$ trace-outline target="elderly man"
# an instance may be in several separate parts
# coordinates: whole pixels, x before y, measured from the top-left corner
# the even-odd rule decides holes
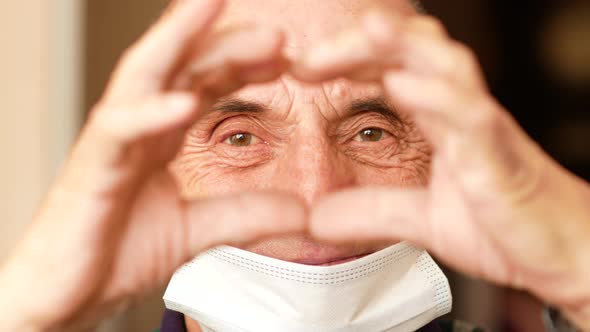
[[[449,310],[448,286],[427,254],[407,243],[422,246],[455,269],[492,282],[527,291],[548,303],[581,329],[590,329],[590,271],[587,260],[590,231],[590,186],[564,170],[534,145],[489,93],[475,58],[466,47],[450,39],[436,19],[418,14],[406,0],[241,0],[224,2],[220,0],[186,0],[175,3],[137,45],[126,53],[100,103],[95,108],[68,161],[20,245],[0,272],[2,331],[76,330],[89,327],[115,312],[124,309],[170,279],[175,270],[200,253],[225,243],[234,246],[214,249],[178,271],[165,294],[168,306],[185,314],[187,331],[407,331],[438,328],[427,323]],[[182,318],[168,315],[183,326]]]

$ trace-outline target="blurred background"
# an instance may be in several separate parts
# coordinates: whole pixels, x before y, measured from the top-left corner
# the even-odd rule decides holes
[[[119,56],[159,15],[168,0],[30,0],[26,1],[5,1],[0,16],[0,40],[2,47],[0,66],[0,150],[2,154],[0,170],[0,261],[6,258],[31,219],[42,196],[47,189],[85,118],[86,112],[98,99]],[[590,179],[590,6],[589,0],[535,1],[481,0],[424,0],[426,10],[444,20],[452,36],[473,47],[480,59],[493,92],[540,145],[565,166],[586,179]],[[477,323],[494,331],[542,331],[539,316],[540,304],[523,294],[498,288],[449,272],[455,297],[454,317]],[[149,331],[158,326],[163,306],[161,299],[162,292],[158,292],[144,304],[105,323],[99,331]]]

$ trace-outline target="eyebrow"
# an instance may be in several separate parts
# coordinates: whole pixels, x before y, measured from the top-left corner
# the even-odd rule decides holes
[[[372,98],[359,99],[354,101],[345,108],[345,116],[348,117],[365,113],[377,113],[383,116],[394,125],[402,125],[403,121],[396,110],[382,97],[370,97]],[[215,103],[212,108],[212,112],[231,113],[264,113],[269,111],[268,107],[260,103],[233,98],[224,98]]]
[[[353,101],[348,107],[346,111],[347,116],[353,116],[358,114],[367,113],[377,113],[385,117],[390,122],[395,125],[403,125],[404,122],[395,108],[390,105],[383,97],[372,97]]]
[[[212,108],[212,112],[231,113],[262,113],[268,111],[268,108],[262,104],[259,103],[232,98],[224,98],[215,103]]]

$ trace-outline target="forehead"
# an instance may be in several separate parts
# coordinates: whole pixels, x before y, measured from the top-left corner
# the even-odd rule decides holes
[[[399,15],[410,15],[415,14],[414,8],[408,0],[228,0],[223,15],[216,28],[220,30],[254,24],[279,28],[287,34],[287,52],[297,52],[323,39],[334,35],[357,24],[364,12],[371,9],[395,11]],[[280,79],[271,83],[248,86],[233,94],[232,97],[257,102],[272,108],[283,109],[285,105],[291,104],[324,106],[338,109],[357,100],[382,96],[382,90],[379,84],[358,83],[347,80],[339,80],[311,85],[295,81],[287,75],[283,75]]]
[[[315,84],[308,84],[299,82],[287,75],[283,75],[281,78],[273,82],[262,84],[250,85],[233,94],[232,96],[243,100],[254,101],[271,107],[280,109],[287,105],[291,105],[295,103],[303,105],[315,105],[319,106],[325,104],[338,109],[355,101],[360,100],[382,97],[382,90],[380,85],[376,83],[353,82],[345,79],[339,79],[327,82]]]
[[[224,14],[220,21],[219,28],[224,28],[249,24],[278,27],[287,33],[287,45],[298,48],[304,47],[310,43],[333,35],[347,28],[354,26],[364,11],[375,8],[382,10],[394,10],[401,15],[409,15],[415,12],[409,0],[228,0]]]

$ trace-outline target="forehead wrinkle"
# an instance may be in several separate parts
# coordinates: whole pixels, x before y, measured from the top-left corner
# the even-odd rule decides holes
[[[279,79],[279,81],[281,85],[281,87],[284,93],[288,99],[287,110],[289,110],[287,113],[287,117],[294,105],[294,97],[291,93],[289,89],[287,83],[286,85],[285,79],[282,75]],[[275,96],[276,98],[276,93]]]
[[[285,120],[289,117],[289,110],[293,107],[294,99],[290,90],[282,77],[275,81],[267,83],[249,85],[236,92],[233,93],[226,97],[219,99],[208,112],[209,114],[218,112],[219,114],[228,113],[247,113],[272,114],[273,118]]]
[[[326,84],[322,84],[322,89],[323,95],[326,100],[327,105],[328,105],[335,114],[338,115],[338,108],[333,104],[331,99],[326,90]],[[325,115],[320,108],[319,112],[320,114],[324,119],[325,121],[329,122],[328,118]]]
[[[346,79],[339,79],[328,82],[323,85],[323,92],[335,114],[335,118],[340,119],[345,118],[360,112],[358,110],[374,110],[385,115],[385,110],[394,109],[389,104],[383,95],[383,91],[374,84],[353,82]],[[390,112],[389,117],[396,112]]]

